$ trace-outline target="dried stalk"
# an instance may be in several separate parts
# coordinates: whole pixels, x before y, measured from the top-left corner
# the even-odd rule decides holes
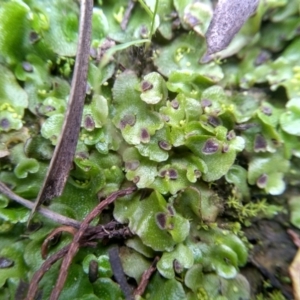
[[[90,47],[93,0],[82,0],[81,3],[80,15],[79,36],[76,59],[67,110],[61,133],[52,158],[42,187],[37,198],[35,205],[28,220],[30,221],[38,206],[45,201],[61,195],[63,191],[72,163],[75,152],[79,134],[86,91],[87,76]]]
[[[64,216],[54,212],[48,209],[43,207],[40,207],[36,209],[40,214],[50,219],[55,222],[62,224],[62,225],[71,226],[75,228],[79,228],[81,223],[76,220]],[[34,205],[34,203],[19,196],[10,190],[4,183],[0,182],[0,192],[5,195],[10,199],[15,201],[20,204],[29,209],[33,209]]]

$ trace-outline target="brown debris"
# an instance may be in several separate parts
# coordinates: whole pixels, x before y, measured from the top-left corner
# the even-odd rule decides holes
[[[127,7],[125,12],[124,15],[124,16],[121,23],[121,28],[124,32],[126,30],[130,17],[132,13],[132,9],[133,10],[136,3],[136,1],[130,0]]]
[[[68,232],[75,232],[73,240],[69,245],[63,248],[55,254],[49,257],[38,271],[34,275],[31,282],[26,300],[32,300],[34,299],[38,289],[38,283],[44,275],[56,261],[63,257],[64,257],[60,270],[60,272],[55,286],[51,293],[50,300],[57,300],[63,287],[67,277],[69,268],[73,259],[80,247],[91,246],[96,246],[95,237],[100,237],[111,236],[111,233],[102,225],[95,227],[102,231],[102,235],[95,231],[95,228],[91,228],[89,225],[103,210],[107,206],[115,201],[119,197],[131,194],[135,191],[136,187],[129,187],[129,188],[122,190],[113,193],[95,207],[86,217],[79,227],[78,231],[68,228]],[[57,232],[62,231],[62,227],[49,235],[53,237]],[[128,228],[126,232],[122,227],[121,234],[129,232]],[[120,232],[116,235],[120,236]],[[44,244],[47,245],[48,241]],[[94,238],[92,234],[92,233],[94,233]]]
[[[119,250],[118,247],[114,247],[109,250],[109,259],[113,274],[116,280],[119,284],[121,289],[122,290],[126,300],[133,300],[131,289],[128,283],[124,272],[119,254]]]
[[[145,270],[143,274],[140,282],[138,286],[134,292],[135,297],[136,296],[141,295],[144,293],[147,286],[152,275],[156,270],[156,265],[160,257],[156,256],[150,267],[146,270]]]
[[[41,247],[41,255],[43,259],[46,259],[47,255],[48,246],[51,241],[59,234],[63,232],[68,232],[72,234],[74,236],[77,231],[75,228],[68,226],[61,226],[61,227],[54,229],[48,236],[44,241]]]
[[[286,223],[284,217],[279,215],[272,220],[260,220],[252,223],[251,227],[245,228],[245,233],[250,243],[254,245],[250,252],[249,259],[250,263],[259,271],[263,278],[269,280],[273,288],[278,290],[288,299],[293,299],[292,294],[293,292],[291,284],[281,279],[289,277],[288,268],[294,257],[297,250],[286,231],[285,225]],[[261,278],[258,275],[257,277],[250,281],[251,286],[255,287],[256,286],[258,290],[263,290],[263,286]]]
[[[213,14],[213,17],[206,34],[207,47],[207,51],[201,59],[201,63],[206,63],[210,61],[214,58],[214,54],[226,48],[234,37],[239,31],[250,16],[254,14],[257,8],[259,1],[257,0],[219,0],[215,10]]]

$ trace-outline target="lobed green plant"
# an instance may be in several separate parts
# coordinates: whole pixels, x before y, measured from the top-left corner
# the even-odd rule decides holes
[[[62,196],[52,200],[48,209],[80,221],[105,197],[124,186],[136,185],[137,192],[119,199],[98,219],[102,225],[113,219],[127,225],[134,236],[120,243],[120,256],[125,274],[138,286],[144,271],[148,269],[156,256],[161,258],[145,292],[135,299],[189,299],[250,299],[250,285],[239,269],[247,263],[249,245],[244,236],[241,223],[250,227],[252,217],[271,217],[285,209],[269,201],[269,195],[281,197],[288,186],[298,183],[300,148],[300,97],[299,6],[296,0],[262,0],[255,15],[251,17],[220,57],[225,60],[201,64],[197,61],[207,50],[204,36],[213,12],[213,1],[167,0],[141,0],[137,1],[125,29],[120,28],[129,1],[122,0],[112,1],[95,1],[86,101],[73,168]],[[78,36],[78,4],[74,1],[19,0],[0,2],[0,180],[22,197],[33,200],[37,197],[59,135],[67,105]],[[57,224],[36,214],[34,224],[43,224],[37,231],[26,227],[29,211],[0,194],[0,299],[10,299],[20,292],[21,283],[30,281],[43,262],[40,252],[41,244]],[[108,250],[116,241],[107,243],[100,240],[96,248],[81,248],[74,260],[60,299],[124,299],[123,292],[114,280],[108,257]],[[45,275],[40,283],[41,299],[48,299],[60,268],[57,262]],[[300,209],[298,195],[289,199],[292,224],[300,229]],[[59,243],[50,247],[49,256],[70,242],[70,237],[63,235]],[[90,261],[98,262],[97,279],[93,282],[88,278]],[[252,195],[260,193],[263,198],[256,202]],[[276,294],[269,299],[282,299]]]

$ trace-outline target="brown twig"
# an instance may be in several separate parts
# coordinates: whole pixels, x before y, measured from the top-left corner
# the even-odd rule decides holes
[[[113,273],[114,276],[125,296],[126,300],[133,300],[133,296],[131,290],[131,289],[127,282],[122,265],[119,254],[119,250],[118,247],[114,247],[109,250],[109,259],[110,263]]]
[[[72,163],[75,152],[78,139],[86,91],[87,74],[90,49],[91,31],[93,0],[82,0],[80,6],[80,16],[79,35],[77,51],[75,64],[70,93],[67,110],[61,132],[43,184],[30,215],[28,222],[29,222],[38,206],[46,200],[50,200],[54,197],[61,195],[65,185]]]
[[[46,259],[47,255],[48,246],[49,242],[51,242],[56,235],[63,232],[68,232],[72,234],[74,236],[77,230],[72,227],[68,226],[61,226],[61,227],[54,229],[47,237],[43,242],[43,243],[41,247],[41,255],[43,259]]]
[[[62,224],[62,225],[71,226],[75,228],[79,228],[81,223],[71,218],[66,217],[41,206],[37,210],[40,214],[50,219],[55,222]],[[8,197],[9,199],[13,200],[18,203],[29,209],[33,209],[34,205],[34,203],[19,196],[9,189],[4,183],[0,182],[0,193],[1,193]]]
[[[80,245],[80,241],[88,228],[90,222],[101,213],[104,208],[108,205],[114,202],[118,197],[128,195],[132,193],[136,189],[134,186],[129,188],[113,193],[98,205],[90,212],[82,223],[79,229],[75,235],[67,254],[64,258],[61,266],[59,276],[50,297],[50,300],[57,300],[61,291],[63,288],[66,278],[67,278],[68,270],[73,259],[78,250]]]
[[[61,249],[57,252],[51,256],[45,261],[37,272],[36,272],[31,280],[27,294],[26,300],[34,300],[36,295],[38,291],[38,284],[44,275],[50,268],[53,264],[66,255],[66,254],[70,248],[70,244]],[[96,247],[96,243],[88,242],[86,242],[81,244],[82,247],[88,247],[86,246],[92,247]]]
[[[127,226],[120,228],[116,229],[117,225],[121,225],[120,224],[114,221],[113,221],[103,226],[104,225],[100,225],[93,227],[89,227],[86,232],[85,237],[88,240],[97,240],[105,238],[121,238],[123,239],[128,238],[133,236],[132,232],[130,230]]]
[[[134,292],[134,296],[143,295],[147,286],[149,282],[150,278],[155,271],[156,269],[156,265],[159,259],[158,255],[154,260],[149,268],[145,271],[144,272],[142,276],[141,280],[138,286]]]
[[[135,5],[136,1],[130,0],[127,7],[126,12],[125,10],[124,16],[122,20],[121,25],[120,25],[122,30],[126,30],[129,20],[130,16]]]
[[[45,261],[37,272],[36,272],[31,280],[27,295],[27,300],[31,300],[35,299],[35,296],[38,290],[38,284],[46,272],[53,264],[64,256],[65,256],[68,251],[71,245],[67,245],[57,252],[51,256]]]

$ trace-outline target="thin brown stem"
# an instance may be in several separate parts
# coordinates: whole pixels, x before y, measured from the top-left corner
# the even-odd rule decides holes
[[[140,282],[138,286],[134,292],[134,296],[143,295],[147,286],[149,282],[150,278],[155,271],[156,269],[156,265],[160,257],[156,256],[150,267],[146,270],[145,270],[143,274]]]
[[[123,268],[119,254],[119,250],[118,247],[114,247],[109,250],[109,259],[110,263],[113,273],[114,277],[120,286],[121,290],[122,290],[126,300],[133,300],[133,296],[131,290],[131,289],[127,281]]]
[[[59,251],[50,257],[45,261],[41,267],[34,275],[31,281],[27,295],[27,296],[26,300],[33,300],[38,290],[38,284],[44,275],[50,268],[53,264],[64,256],[65,256],[68,251],[70,247],[70,245],[68,245],[64,247]]]
[[[74,236],[77,230],[72,227],[68,226],[61,226],[61,227],[54,229],[47,237],[43,242],[43,243],[41,247],[41,255],[43,259],[46,259],[48,253],[47,252],[49,243],[59,234],[60,234],[63,232],[67,232],[73,235]]]
[[[63,225],[75,227],[73,228],[79,228],[81,223],[71,218],[66,217],[41,206],[37,210],[40,214],[52,220],[53,221]],[[9,189],[4,183],[0,182],[0,193],[4,194],[6,196],[10,199],[13,200],[18,203],[29,209],[33,209],[34,205],[34,203],[19,196]]]
[[[120,25],[122,30],[126,30],[131,14],[134,7],[136,3],[136,1],[132,0],[130,0],[127,7],[126,12],[125,10],[124,16],[122,20],[121,25]]]

